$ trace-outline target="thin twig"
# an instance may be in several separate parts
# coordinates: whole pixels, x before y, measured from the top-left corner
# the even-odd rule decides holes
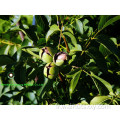
[[[61,34],[60,32],[60,37],[58,47],[58,51],[60,49],[60,45],[61,39]]]
[[[23,43],[24,40],[24,35],[22,31],[19,31],[19,32],[20,37]],[[16,26],[20,26],[20,24],[21,23],[17,22]]]
[[[77,68],[76,69],[81,67],[73,66],[71,67],[73,68]]]
[[[70,53],[70,51],[66,40],[64,35],[62,34],[64,33],[61,33],[66,46],[67,52]]]
[[[37,83],[38,79],[38,78],[37,74],[35,78],[35,83]]]
[[[64,35],[63,36],[62,30],[63,26],[63,22],[62,21],[61,31],[60,32],[60,36],[58,48],[59,49],[61,38],[62,36],[65,43],[66,48],[68,53],[70,52],[67,42]],[[60,27],[58,15],[57,17],[57,21],[58,27]]]
[[[58,75],[61,82],[63,86],[63,89],[66,90],[64,78],[62,76],[60,72],[59,71]]]
[[[91,38],[89,38],[85,45],[85,49],[82,51],[81,56],[83,55],[86,49],[87,49],[91,42],[91,40],[94,40],[95,38],[102,29],[100,30]]]

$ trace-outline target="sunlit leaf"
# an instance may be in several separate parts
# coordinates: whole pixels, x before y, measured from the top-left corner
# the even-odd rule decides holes
[[[81,34],[83,34],[83,24],[80,20],[76,19],[74,27],[75,27],[75,30]]]
[[[69,91],[70,95],[73,93],[78,82],[79,81],[82,70],[81,70],[77,72],[73,75],[73,78],[70,83]]]
[[[7,32],[10,28],[11,27],[10,22],[9,22],[5,20],[0,19],[0,33],[2,33]]]
[[[9,51],[9,53],[12,57],[14,55],[17,50],[17,48],[15,44],[13,47],[12,45]]]
[[[112,99],[108,96],[96,96],[98,97],[94,97],[90,102],[90,105],[99,105],[106,101]]]
[[[8,55],[9,50],[11,46],[9,45],[3,45],[0,49],[0,55]]]

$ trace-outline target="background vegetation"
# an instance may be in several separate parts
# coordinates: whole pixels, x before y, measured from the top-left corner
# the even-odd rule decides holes
[[[120,52],[119,48],[120,44],[120,16],[112,16],[82,15],[38,15],[34,16],[28,15],[13,15],[9,16],[0,16],[0,104],[17,105],[24,105],[31,104],[44,105],[78,104],[89,105],[107,104],[111,104],[116,105],[120,104]],[[60,73],[55,79],[51,80],[47,79],[43,74],[45,63],[40,59],[39,52],[41,48],[46,47],[44,46],[48,46],[54,49],[58,52],[63,51],[69,54],[69,59],[65,65],[60,68]],[[7,76],[10,73],[14,73],[14,77],[11,78]]]

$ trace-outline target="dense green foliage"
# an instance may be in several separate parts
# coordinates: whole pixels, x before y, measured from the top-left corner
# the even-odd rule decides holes
[[[120,38],[120,16],[103,16],[89,15],[91,16],[83,15],[64,15],[60,16],[56,15],[35,15],[36,24],[32,26],[33,16],[28,15],[12,15],[10,16],[0,16],[0,104],[17,105],[37,104],[38,105],[46,104],[46,105],[50,104],[54,105],[69,104],[96,105],[101,104],[111,104],[116,105],[120,104],[120,52],[119,48],[120,44],[119,42]],[[42,48],[47,46],[53,48],[56,52],[65,52],[68,54],[68,58],[67,63],[59,67],[59,73],[55,79],[49,79],[44,76],[43,72],[46,64],[40,58],[39,53]],[[14,77],[10,77],[9,73],[13,73]]]

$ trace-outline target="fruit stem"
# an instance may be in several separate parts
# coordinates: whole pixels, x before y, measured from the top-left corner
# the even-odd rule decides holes
[[[64,78],[62,78],[62,76],[60,72],[59,71],[58,75],[61,82],[64,90],[66,89],[65,84]]]

